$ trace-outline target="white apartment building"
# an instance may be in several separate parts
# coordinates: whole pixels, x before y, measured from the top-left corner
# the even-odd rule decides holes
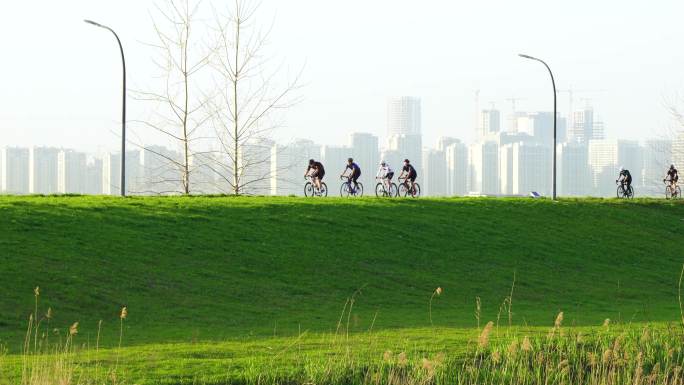
[[[446,152],[439,150],[428,149],[423,152],[423,178],[422,191],[421,193],[427,196],[443,196],[447,194],[447,167],[445,153]]]
[[[465,195],[469,193],[468,182],[468,173],[469,169],[468,158],[468,147],[459,141],[449,144],[445,149],[445,153],[447,173],[446,178],[446,192],[448,196],[459,195]]]
[[[477,142],[470,145],[469,150],[470,176],[471,183],[470,192],[475,194],[496,195],[500,194],[499,187],[499,141],[491,140]]]
[[[86,176],[87,158],[86,154],[72,150],[59,150],[57,161],[58,163],[58,169],[57,192],[64,194],[68,193],[81,194],[86,194]]]
[[[29,193],[34,194],[54,194],[58,192],[58,155],[60,150],[56,148],[46,147],[31,147],[29,154]]]
[[[102,157],[102,194],[107,195],[119,195],[121,191],[121,153],[105,153]],[[139,185],[140,177],[140,151],[136,150],[126,151],[126,194],[140,194],[142,189]]]
[[[552,167],[551,148],[547,146],[532,143],[518,142],[505,144],[500,147],[500,179],[501,185],[500,190],[501,194],[508,195],[526,195],[533,191],[545,195],[551,195]]]
[[[29,194],[29,149],[16,147],[5,147],[0,150],[0,191],[10,194]]]

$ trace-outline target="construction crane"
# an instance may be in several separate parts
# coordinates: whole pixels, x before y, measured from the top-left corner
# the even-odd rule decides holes
[[[573,112],[574,114],[573,106],[575,95],[575,93],[601,93],[607,91],[603,89],[588,90],[590,89],[573,89],[571,86],[567,89],[557,89],[556,91],[558,94],[563,93],[568,93],[568,117],[567,115],[568,123],[569,128],[574,125],[573,118]]]
[[[511,98],[507,98],[504,100],[511,102],[512,107],[512,111],[515,115],[516,110],[516,106],[517,102],[522,100],[526,100],[526,98],[510,97]]]

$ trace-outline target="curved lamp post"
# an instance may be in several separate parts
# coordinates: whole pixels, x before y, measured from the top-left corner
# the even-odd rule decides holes
[[[554,105],[553,120],[554,118],[553,137],[553,182],[552,199],[556,201],[556,184],[557,186],[556,178],[557,160],[556,162],[557,142],[557,98],[555,82],[553,74],[550,68],[543,60],[528,55],[522,54],[518,55],[523,58],[537,61],[542,63],[547,69],[551,77],[552,85],[553,89]]]
[[[122,130],[121,153],[121,196],[126,196],[125,169],[125,158],[126,150],[125,152],[126,138],[126,66],[125,62],[124,51],[119,37],[114,30],[106,26],[90,20],[85,20],[83,21],[94,26],[108,30],[114,35],[118,43],[120,49],[123,68],[123,81],[122,104]]]

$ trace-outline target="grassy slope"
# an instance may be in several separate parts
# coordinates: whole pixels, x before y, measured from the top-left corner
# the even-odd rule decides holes
[[[368,329],[376,313],[375,329],[427,326],[429,296],[438,285],[444,288],[444,294],[433,302],[433,321],[440,326],[474,326],[474,297],[482,297],[484,320],[493,319],[510,288],[514,272],[517,276],[513,304],[515,324],[549,325],[558,310],[565,311],[566,323],[595,324],[607,317],[640,320],[676,320],[676,285],[682,260],[680,245],[684,206],[660,201],[627,202],[591,200],[553,202],[523,199],[360,200],[277,198],[184,198],[0,197],[0,274],[4,288],[0,304],[0,336],[15,347],[28,314],[33,308],[32,287],[42,286],[41,307],[52,306],[55,311],[54,325],[65,326],[76,320],[81,321],[81,335],[93,335],[97,320],[105,319],[105,337],[110,343],[116,339],[118,309],[124,304],[130,308],[125,340],[130,343],[206,340],[269,335],[293,335],[299,330],[328,331],[334,329],[346,299],[360,287],[350,322],[355,331]]]

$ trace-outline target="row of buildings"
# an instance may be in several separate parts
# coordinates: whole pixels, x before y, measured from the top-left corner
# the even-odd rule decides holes
[[[409,158],[418,171],[424,194],[434,196],[471,195],[526,195],[533,191],[546,195],[551,194],[553,155],[553,112],[514,112],[502,120],[500,110],[493,108],[480,112],[475,141],[467,144],[455,137],[443,137],[430,149],[422,141],[420,98],[397,97],[387,100],[387,135],[382,142],[378,136],[366,133],[352,133],[345,145],[320,145],[302,138],[286,145],[264,140],[244,145],[237,166],[242,168],[240,184],[244,193],[263,195],[301,195],[304,173],[308,159],[319,159],[326,165],[329,188],[337,187],[336,175],[343,170],[347,158],[353,157],[363,170],[361,180],[370,195],[376,182],[375,177],[380,161],[385,160],[398,172],[405,158]],[[597,118],[591,107],[573,113],[570,119],[557,116],[557,193],[566,196],[614,196],[615,180],[620,166],[631,170],[638,195],[660,195],[663,189],[662,179],[669,163],[684,164],[684,133],[672,139],[656,139],[643,142],[605,138],[603,123]],[[119,193],[120,153],[94,155],[76,151],[47,147],[20,148],[7,147],[0,150],[0,191],[12,194],[43,194],[66,193],[115,195]],[[182,191],[182,171],[179,153],[159,146],[126,153],[127,190],[129,194],[174,194]],[[206,152],[191,158],[191,191],[195,193],[231,193],[232,162],[219,152]]]

